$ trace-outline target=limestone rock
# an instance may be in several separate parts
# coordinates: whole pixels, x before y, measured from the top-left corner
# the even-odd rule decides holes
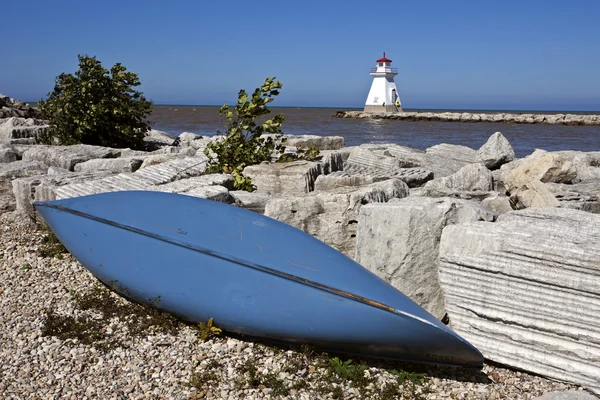
[[[321,151],[319,156],[316,161],[320,161],[323,165],[323,174],[327,175],[333,172],[340,171],[344,170],[344,156],[342,152],[335,150],[325,150]]]
[[[513,211],[513,209],[510,202],[510,198],[507,196],[496,194],[495,196],[491,196],[487,198],[482,200],[481,205],[485,208],[491,211],[496,214],[502,214],[508,212]]]
[[[156,186],[153,190],[166,192],[186,194],[200,187],[219,186],[229,189],[233,189],[233,177],[228,174],[209,174],[207,175],[197,176],[165,183]]]
[[[141,166],[143,161],[142,158],[132,158],[129,157],[125,158],[95,159],[94,159],[79,163],[74,166],[74,172],[89,172],[101,170],[106,170],[113,173],[128,172],[134,172]]]
[[[40,161],[49,166],[54,166],[59,167],[73,171],[76,164],[97,158],[112,158],[119,157],[121,153],[120,150],[99,146],[85,145],[64,146],[33,146],[24,152],[22,159],[26,161]]]
[[[445,177],[435,179],[426,183],[424,187],[423,195],[433,197],[443,197],[452,195],[456,192],[490,192],[493,188],[493,182],[492,173],[481,163],[468,164],[453,174]]]
[[[323,173],[323,167],[322,163],[301,160],[297,161],[284,163],[266,163],[248,166],[244,169],[243,174],[251,179],[259,192],[272,194],[283,193],[295,193],[297,194],[306,193],[314,190],[314,183],[317,177]]]
[[[315,190],[331,190],[337,187],[344,186],[358,186],[395,178],[403,181],[411,188],[416,187],[433,178],[433,172],[419,168],[398,168],[386,170],[379,170],[366,167],[349,166],[343,171],[332,172],[331,174],[319,176],[315,182]]]
[[[12,162],[17,161],[18,156],[16,151],[13,149],[9,147],[0,147],[0,163],[8,163]]]
[[[571,390],[567,391],[557,391],[546,393],[543,395],[535,398],[535,400],[597,400],[599,398],[585,391]]]
[[[85,172],[70,172],[66,174],[40,175],[30,177],[15,179],[12,183],[12,190],[16,204],[16,212],[21,215],[31,218],[35,218],[35,211],[32,204],[33,201],[42,201],[55,200],[57,188],[65,185],[88,182],[111,175],[109,171],[95,171],[91,172],[87,171]]]
[[[241,191],[230,191],[229,193],[233,200],[235,205],[239,207],[243,208],[262,214],[264,214],[267,202],[274,197],[266,193]]]
[[[132,173],[123,173],[80,183],[69,184],[56,188],[54,194],[57,199],[67,198],[99,193],[126,190],[153,190],[155,186],[178,180],[202,175],[206,168],[205,164],[197,157],[188,157],[190,158],[174,159],[170,160],[158,165],[155,165],[140,169]]]
[[[20,160],[8,163],[0,163],[0,214],[7,212],[14,211],[16,208],[16,201],[13,192],[12,182],[19,178],[34,176],[45,173],[48,167],[44,163],[33,161],[25,161]]]
[[[561,206],[559,202],[546,185],[538,180],[534,180],[526,183],[519,187],[512,190],[509,200],[512,208],[516,210],[532,207],[556,207]]]
[[[569,208],[596,213],[600,213],[600,179],[591,181],[583,182],[572,184],[547,183],[546,186],[560,203],[560,207]]]
[[[285,142],[284,143],[285,146],[291,146],[299,148],[309,148],[313,146],[320,150],[337,150],[344,147],[344,138],[340,136],[328,136],[306,135],[284,135]]]
[[[346,163],[350,167],[366,168],[386,171],[392,169],[396,169],[404,167],[405,163],[401,160],[390,155],[379,154],[372,150],[361,146],[353,148]]]
[[[495,132],[488,140],[477,152],[475,161],[483,163],[488,169],[498,169],[501,165],[513,160],[515,156],[514,150],[506,138],[499,132]]]
[[[41,118],[41,113],[39,109],[31,107],[28,104],[9,97],[2,94],[0,94],[0,119],[5,118],[15,117],[30,118]]]
[[[526,158],[515,168],[509,172],[505,182],[505,185],[509,191],[523,186],[531,181],[552,182],[566,183],[571,181],[577,176],[577,172],[572,163],[555,153],[538,150]]]
[[[315,192],[300,196],[277,198],[270,199],[266,204],[265,215],[274,218],[303,230],[340,251],[350,257],[354,257],[356,249],[356,225],[358,221],[358,213],[361,206],[372,202],[386,202],[393,198],[399,198],[408,196],[408,188],[405,183],[397,179],[389,180],[359,187],[341,187],[330,193],[324,192]]]
[[[144,141],[145,144],[149,150],[155,150],[165,146],[169,146],[174,142],[175,138],[167,133],[162,131],[152,129],[145,134]]]
[[[422,166],[424,168],[433,171],[435,178],[438,178],[450,175],[458,171],[463,167],[476,161],[477,151],[468,147],[464,146],[448,144],[440,144],[431,147],[425,150],[425,155],[424,162]]]
[[[600,180],[600,151],[592,152],[566,151],[559,151],[554,153],[572,162],[573,165],[577,171],[577,180],[579,181]]]
[[[369,150],[379,156],[391,156],[398,159],[402,168],[409,168],[420,167],[424,164],[426,155],[424,151],[408,147],[395,144],[361,144],[360,148]]]
[[[47,132],[48,128],[47,121],[31,118],[12,117],[5,120],[0,120],[0,143],[25,144],[33,144],[36,142],[36,138],[41,134]]]
[[[463,200],[443,198],[437,199],[407,197],[399,200],[395,199],[385,203],[373,203],[361,207],[358,222],[356,261],[392,285],[439,319],[443,318],[446,312],[438,279],[438,246],[443,229],[446,225],[481,219],[478,210],[469,203]]]
[[[440,244],[440,280],[452,328],[481,351],[487,359],[519,369],[582,385],[600,395],[600,318],[600,215],[560,208],[532,208],[500,215],[495,223],[477,222],[448,226],[444,229]]]

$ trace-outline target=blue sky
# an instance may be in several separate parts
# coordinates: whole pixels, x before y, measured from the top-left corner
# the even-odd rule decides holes
[[[285,85],[274,106],[298,106],[363,107],[372,79],[369,72],[384,50],[400,73],[395,79],[404,108],[520,109],[600,111],[600,0],[522,0],[388,1],[322,0],[196,1],[113,0],[95,1],[27,0],[2,3],[3,39],[0,43],[0,93],[25,101],[37,100],[53,89],[55,77],[62,72],[72,73],[77,70],[77,54],[96,56],[107,69],[118,61],[139,75],[145,95],[157,104],[205,104],[218,105],[234,102],[239,89],[253,90],[268,76],[275,76]]]

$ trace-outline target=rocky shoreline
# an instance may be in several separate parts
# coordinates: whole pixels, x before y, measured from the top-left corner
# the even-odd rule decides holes
[[[28,120],[14,116],[0,121],[0,241],[0,392],[7,398],[277,398],[538,399],[594,399],[584,388],[598,394],[600,339],[598,315],[600,306],[600,152],[537,152],[517,160],[511,146],[499,131],[478,149],[441,143],[423,151],[392,144],[345,147],[343,137],[287,136],[287,152],[312,145],[322,149],[317,160],[259,164],[245,169],[258,189],[251,193],[232,190],[232,176],[204,173],[206,160],[203,151],[209,141],[221,139],[184,133],[175,144],[170,136],[153,130],[146,139],[154,151],[137,151],[89,146],[45,146],[33,144],[43,124],[34,121],[17,135],[13,129]],[[244,207],[298,227],[353,258],[415,300],[436,317],[450,321],[450,326],[481,350],[487,361],[482,371],[476,371],[371,360],[353,360],[352,367],[338,365],[334,355],[323,355],[310,349],[288,349],[231,335],[200,340],[198,328],[178,323],[176,330],[164,330],[160,322],[149,322],[144,329],[131,328],[132,319],[154,321],[150,315],[132,313],[127,301],[107,292],[92,291],[98,282],[68,254],[41,252],[47,247],[48,234],[41,231],[31,201],[57,199],[118,190],[158,190],[200,197]],[[66,320],[86,335],[65,336]],[[95,332],[82,328],[85,321],[96,327]]]
[[[361,111],[337,111],[332,117],[339,118],[382,119],[387,119],[405,121],[428,121],[451,122],[466,122],[473,123],[477,122],[498,123],[529,124],[549,124],[572,125],[600,125],[600,115],[584,114],[566,114],[558,113],[554,114],[522,113],[487,113],[483,112],[479,113],[461,112],[416,112],[406,111],[395,113],[389,112],[373,113],[369,113]]]

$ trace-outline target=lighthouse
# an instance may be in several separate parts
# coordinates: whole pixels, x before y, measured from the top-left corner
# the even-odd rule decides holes
[[[398,73],[396,68],[391,68],[391,60],[387,58],[384,51],[382,58],[376,60],[376,68],[371,68],[370,75],[374,77],[365,105],[364,112],[376,113],[387,112],[402,112],[399,94],[395,85],[394,78]]]

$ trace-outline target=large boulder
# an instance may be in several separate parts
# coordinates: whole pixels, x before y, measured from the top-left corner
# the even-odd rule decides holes
[[[407,197],[402,199],[395,199],[385,203],[372,203],[361,207],[358,222],[356,261],[392,285],[428,311],[437,318],[442,319],[446,313],[441,290],[438,279],[438,247],[443,228],[448,225],[481,219],[478,208],[464,200],[444,198],[435,199],[431,198]]]
[[[502,214],[495,223],[476,222],[447,226],[443,232],[440,244],[440,280],[452,328],[481,351],[486,359],[527,371],[585,386],[600,394],[600,318],[600,215],[575,210],[556,208],[536,208]]]
[[[87,171],[85,172],[69,172],[65,174],[47,174],[28,177],[23,177],[12,181],[12,190],[16,204],[16,212],[20,215],[35,219],[35,211],[32,204],[33,201],[41,201],[56,200],[56,190],[62,186],[74,184],[82,184],[102,178],[112,174],[108,171]]]
[[[115,158],[121,155],[121,150],[105,147],[81,144],[70,146],[33,146],[23,152],[22,159],[25,161],[39,161],[49,166],[54,166],[74,171],[75,165],[92,159],[105,158]]]
[[[5,118],[15,117],[26,118],[41,118],[42,116],[40,110],[36,108],[32,107],[28,104],[9,97],[2,94],[0,94],[0,119]]]
[[[399,179],[406,183],[410,188],[421,186],[424,183],[433,178],[433,172],[420,168],[391,168],[386,170],[382,170],[366,167],[362,167],[354,165],[349,165],[342,171],[337,171],[327,175],[320,175],[315,182],[315,190],[328,190],[343,186],[358,186],[390,179]]]
[[[313,192],[306,195],[271,198],[267,203],[264,214],[298,228],[310,234],[340,251],[352,258],[356,255],[356,228],[360,206],[373,202],[386,202],[393,198],[407,197],[409,189],[405,183],[397,179],[388,180],[358,187],[341,187],[329,192]]]
[[[511,206],[514,210],[518,210],[531,207],[556,207],[560,206],[560,202],[556,199],[555,195],[551,192],[545,184],[538,180],[533,180],[523,184],[520,186],[511,190],[510,201]]]
[[[290,146],[307,149],[311,147],[314,147],[320,150],[337,150],[344,147],[344,138],[340,136],[328,136],[306,135],[284,135],[284,146]]]
[[[110,175],[100,179],[92,179],[84,182],[69,184],[52,189],[53,195],[56,199],[68,198],[100,193],[107,192],[127,190],[154,190],[154,186],[164,184],[178,180],[198,176],[203,174],[206,168],[205,163],[202,158],[194,157],[172,159],[158,165],[153,165],[136,171],[132,173],[122,173],[115,175]]]
[[[395,157],[390,154],[384,154],[384,149],[370,148],[363,146],[352,148],[346,164],[350,167],[366,168],[376,170],[381,170],[386,171],[391,169],[395,169],[407,167],[413,167],[414,163],[405,161],[402,159]]]
[[[13,148],[9,147],[4,147],[0,146],[0,163],[8,163],[12,162],[17,161],[18,157],[17,153]]]
[[[12,117],[5,120],[0,120],[0,143],[19,144],[35,144],[38,136],[44,133],[46,133],[49,127],[47,121],[31,118]]]
[[[577,171],[577,180],[580,181],[600,180],[600,151],[591,152],[569,151],[559,151],[554,153],[568,160],[571,162]]]
[[[294,193],[296,194],[307,193],[314,190],[314,183],[317,177],[323,173],[323,163],[301,160],[297,161],[284,163],[265,163],[249,166],[244,169],[243,174],[251,179],[259,192],[272,194],[287,193]]]
[[[499,132],[495,132],[488,140],[477,152],[475,161],[483,163],[490,170],[499,168],[502,165],[513,160],[515,156],[514,150],[506,138]]]
[[[493,189],[493,179],[491,171],[481,163],[469,164],[463,167],[455,173],[451,175],[429,181],[425,185],[423,191],[423,196],[436,197],[442,197],[451,196],[460,197],[460,192],[485,192],[484,195]]]
[[[556,153],[547,152],[542,150],[536,150],[533,154],[522,160],[517,167],[511,170],[506,177],[505,186],[511,193],[513,189],[524,187],[527,183],[535,180],[545,182],[569,183],[576,178],[577,172],[572,163]]]
[[[468,147],[464,146],[448,144],[438,144],[425,150],[425,154],[424,161],[422,165],[423,168],[433,171],[435,178],[438,178],[450,175],[456,172],[468,164],[476,162],[477,156],[477,151]]]
[[[141,157],[129,157],[123,158],[98,159],[94,159],[79,163],[74,166],[74,172],[90,172],[104,170],[114,173],[127,172],[134,172],[142,166],[143,158]]]
[[[36,176],[45,173],[48,168],[45,164],[35,161],[24,161],[21,160],[8,163],[0,163],[0,214],[16,210],[16,202],[13,190],[12,182],[17,179],[22,178]]]

